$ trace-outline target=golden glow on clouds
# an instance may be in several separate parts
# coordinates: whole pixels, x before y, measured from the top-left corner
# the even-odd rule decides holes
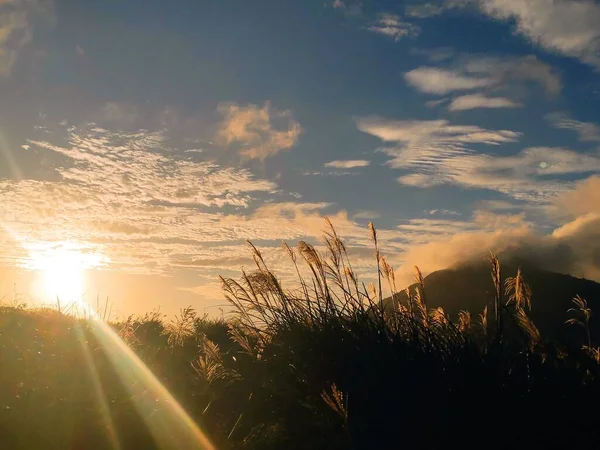
[[[325,226],[322,216],[328,214],[350,251],[355,271],[364,278],[373,276],[373,252],[364,221],[378,217],[379,211],[363,211],[351,215],[333,203],[303,201],[283,191],[276,181],[256,176],[250,169],[194,155],[180,147],[172,148],[168,133],[160,131],[115,132],[89,124],[76,127],[62,124],[45,127],[27,143],[29,152],[49,161],[56,177],[44,181],[34,178],[0,179],[4,212],[0,234],[0,265],[32,269],[38,279],[32,296],[55,303],[57,295],[65,303],[107,294],[120,312],[127,287],[134,285],[133,276],[161,276],[171,280],[172,291],[151,292],[142,301],[156,300],[172,313],[185,304],[164,304],[165,297],[173,294],[175,300],[189,292],[203,300],[222,303],[217,274],[236,276],[242,267],[251,270],[253,263],[244,242],[247,238],[258,243],[271,267],[277,267],[283,283],[295,280],[295,270],[278,247],[281,241],[318,240]],[[402,183],[422,187],[438,183],[490,189],[507,194],[509,198],[526,200],[541,213],[558,193],[575,187],[554,179],[555,175],[580,174],[597,168],[599,159],[594,154],[580,155],[568,149],[527,148],[512,156],[473,153],[472,144],[494,149],[506,144],[516,144],[522,134],[509,130],[489,130],[475,126],[455,125],[446,120],[422,121],[399,121],[372,117],[355,119],[360,130],[383,140],[390,167],[404,170]],[[502,248],[503,241],[536,235],[524,216],[514,215],[514,222],[491,213],[485,217],[475,210],[472,216],[405,220],[378,230],[388,261],[402,272],[401,265],[419,264],[425,273],[463,257],[473,257],[489,248]],[[287,149],[296,144],[296,132],[286,138],[285,124],[294,129],[291,113],[282,113],[270,107],[228,105],[226,125],[219,131],[237,154],[260,148],[259,156],[273,155],[272,148]],[[327,164],[338,166],[366,166],[369,160],[335,160]],[[117,273],[131,278],[117,291],[109,292]],[[86,282],[90,269],[106,266],[111,271]],[[542,241],[544,247],[564,243],[567,238]],[[273,118],[283,120],[283,131],[274,127]],[[479,243],[466,252],[464,241]],[[585,261],[580,272],[589,275]],[[538,163],[543,160],[548,166],[542,171]],[[580,242],[569,234],[568,243]],[[135,304],[145,311],[147,304]]]
[[[280,111],[272,107],[268,101],[261,109],[254,105],[240,105],[233,103],[223,103],[219,105],[219,112],[223,115],[224,119],[216,139],[227,146],[234,143],[241,144],[240,155],[249,159],[255,159],[264,160],[282,151],[290,149],[295,146],[302,131],[300,124],[294,118],[291,110]],[[283,126],[276,127],[276,122],[282,122]]]

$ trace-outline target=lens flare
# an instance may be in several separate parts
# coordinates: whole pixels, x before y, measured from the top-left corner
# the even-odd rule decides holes
[[[80,343],[91,380],[93,384],[97,402],[98,402],[101,414],[106,424],[107,437],[113,450],[122,450],[116,431],[116,428],[110,410],[103,386],[98,373],[96,366],[80,323],[76,323],[76,331],[79,343]]]
[[[0,130],[0,154],[1,158],[0,159],[4,164],[2,164],[6,166],[10,169],[11,175],[14,179],[20,180],[23,179],[23,175],[18,165],[11,149],[11,146],[5,136],[2,130]]]
[[[115,332],[112,328],[103,321],[88,307],[89,322],[92,331],[125,387],[127,388],[139,414],[144,421],[158,448],[162,450],[180,449],[193,450],[216,450],[216,448],[185,411],[177,401],[139,358]],[[101,388],[97,385],[97,394],[99,398],[103,396]],[[118,449],[116,438],[114,445]],[[95,370],[92,364],[90,370]]]

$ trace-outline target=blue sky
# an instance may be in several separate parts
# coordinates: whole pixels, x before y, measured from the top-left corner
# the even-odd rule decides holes
[[[419,264],[425,273],[494,251],[527,249],[552,269],[600,280],[600,245],[598,200],[600,161],[600,4],[594,1],[562,0],[318,1],[122,1],[0,0],[0,198],[4,207],[0,237],[3,289],[11,293],[14,281],[32,298],[43,297],[36,285],[36,255],[67,248],[80,255],[87,274],[86,296],[110,295],[122,314],[160,307],[169,313],[191,302],[200,309],[222,305],[217,274],[231,276],[253,264],[243,242],[248,238],[261,245],[285,281],[294,275],[278,248],[281,240],[317,242],[324,225],[321,217],[328,214],[348,241],[360,274],[368,280],[374,266],[365,225],[375,222],[400,279],[408,284],[411,264]],[[555,256],[568,247],[569,258]]]

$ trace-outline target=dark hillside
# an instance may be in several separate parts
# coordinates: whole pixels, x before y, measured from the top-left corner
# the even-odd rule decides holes
[[[573,333],[581,333],[580,329],[575,330],[565,325],[568,309],[573,307],[572,300],[577,294],[586,300],[593,311],[600,310],[600,284],[590,280],[577,278],[567,275],[524,266],[522,270],[526,282],[532,290],[532,308],[529,315],[546,339],[561,339]],[[425,290],[428,308],[441,307],[455,320],[460,310],[468,310],[474,317],[481,313],[488,302],[493,299],[493,284],[489,264],[471,264],[434,272],[425,277]],[[515,276],[518,268],[516,265],[502,265],[502,279]],[[600,322],[593,317],[590,323],[593,333],[598,336]],[[401,300],[406,301],[406,294],[402,291],[400,295]],[[414,291],[415,284],[409,288]]]

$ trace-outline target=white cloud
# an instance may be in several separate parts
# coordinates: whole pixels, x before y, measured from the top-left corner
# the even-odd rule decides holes
[[[487,255],[489,250],[500,253],[514,245],[525,242],[527,238],[535,235],[529,224],[523,221],[522,216],[501,216],[481,215],[476,212],[472,221],[435,221],[421,220],[417,222],[412,222],[402,227],[409,236],[414,235],[402,256],[405,263],[397,272],[397,279],[403,281],[407,285],[412,283],[412,277],[411,268],[416,264],[425,275],[436,270],[445,269],[456,264],[472,260],[482,261]],[[419,228],[425,232],[423,237],[418,231]],[[492,229],[489,224],[497,224]]]
[[[225,117],[217,134],[217,141],[225,145],[237,144],[240,146],[239,153],[247,158],[264,160],[282,151],[288,150],[295,146],[302,131],[300,124],[295,120],[290,110],[279,111],[273,108],[268,101],[262,108],[252,104],[243,106],[233,103],[226,103],[220,104],[218,110]]]
[[[413,24],[402,21],[399,16],[392,14],[381,14],[376,20],[368,29],[369,30],[376,33],[385,35],[390,37],[397,41],[405,37],[414,37],[420,33],[420,28]]]
[[[420,67],[405,73],[405,79],[409,85],[423,92],[431,94],[446,94],[450,92],[457,91],[471,90],[492,85],[493,80],[489,78],[482,78],[467,76],[455,71],[430,67]]]
[[[548,94],[555,95],[559,93],[561,89],[561,78],[549,65],[541,61],[533,55],[517,58],[480,57],[471,57],[467,58],[466,63],[463,69],[468,73],[488,76],[494,79],[494,85],[499,86],[511,83],[535,82],[544,88]]]
[[[477,93],[453,98],[448,108],[451,111],[458,111],[475,109],[480,108],[516,108],[522,106],[522,105],[510,99],[502,97],[488,97],[482,94]]]
[[[449,162],[446,168],[450,170],[450,176],[454,181],[467,186],[496,189],[506,193],[524,191],[529,191],[542,194],[546,191],[551,194],[562,190],[559,179],[551,180],[553,176],[572,174],[582,174],[600,170],[600,159],[598,154],[584,154],[563,148],[533,147],[525,149],[513,156],[494,156],[479,154],[461,156]]]
[[[327,167],[342,169],[349,169],[365,167],[370,165],[370,161],[366,160],[336,160],[325,163],[324,166]]]
[[[584,216],[592,214],[600,215],[600,176],[596,175],[577,183],[576,189],[567,192],[557,198],[555,203],[560,213],[565,214],[570,217]]]
[[[475,57],[471,56],[465,59],[454,69],[445,69],[434,67],[420,67],[405,73],[405,79],[408,84],[422,92],[430,94],[445,94],[456,91],[465,91],[484,88],[489,89],[503,87],[508,85],[532,82],[538,83],[550,94],[557,94],[561,89],[561,81],[559,76],[546,64],[540,61],[534,56],[514,58]]]
[[[600,155],[596,153],[579,153],[569,149],[545,147],[527,148],[512,156],[502,156],[477,153],[470,147],[475,144],[493,146],[515,142],[519,139],[520,133],[507,130],[487,130],[474,126],[452,125],[446,120],[426,121],[393,121],[374,117],[358,119],[357,125],[360,130],[378,137],[385,142],[395,144],[384,147],[380,150],[393,158],[386,163],[391,167],[405,171],[398,179],[401,184],[418,187],[429,187],[445,184],[454,184],[471,188],[494,190],[511,196],[516,199],[534,202],[546,202],[558,193],[569,189],[569,184],[559,178],[564,175],[582,174],[600,171]]]
[[[70,157],[73,163],[71,166],[57,169],[65,183],[81,184],[92,189],[88,194],[93,198],[99,195],[114,196],[124,196],[120,199],[125,202],[129,193],[143,194],[145,201],[166,202],[173,204],[191,204],[220,207],[227,205],[246,207],[250,198],[247,194],[254,191],[272,191],[277,188],[273,183],[254,179],[249,172],[241,169],[223,168],[211,163],[191,161],[173,158],[168,155],[163,134],[143,132],[131,133],[109,133],[104,129],[71,129],[70,139],[71,147],[62,147],[41,141],[33,141],[29,143]]]
[[[459,212],[451,210],[445,209],[432,209],[423,211],[430,215],[438,215],[453,216],[457,216],[461,215]]]
[[[600,155],[596,153],[586,154],[563,148],[545,147],[530,147],[513,156],[494,156],[479,154],[467,155],[457,158],[451,165],[458,169],[469,169],[472,175],[478,173],[485,177],[512,180],[520,182],[530,177],[535,176],[545,179],[553,175],[580,174],[594,172],[600,170]]]
[[[293,265],[286,266],[285,257],[279,248],[282,239],[292,244],[301,239],[317,243],[326,227],[322,215],[328,214],[356,256],[356,271],[372,273],[373,261],[367,230],[350,219],[347,213],[328,203],[298,203],[279,190],[275,183],[255,177],[249,170],[191,160],[183,149],[168,147],[165,132],[112,132],[91,126],[48,126],[41,136],[55,138],[61,145],[39,140],[29,140],[30,150],[48,162],[54,173],[49,181],[26,179],[0,179],[4,214],[0,229],[0,265],[24,267],[29,258],[27,251],[31,244],[50,245],[59,242],[81,244],[95,253],[106,256],[110,263],[106,269],[111,273],[187,277],[186,287],[197,285],[189,277],[193,275],[212,280],[219,274],[236,276],[241,266],[252,266],[251,256],[245,245],[245,239],[261,241],[261,248],[286,279],[294,276]],[[395,235],[393,230],[382,230],[382,241],[392,241]],[[215,296],[215,290],[206,290],[205,295]]]
[[[443,99],[436,100],[432,100],[425,102],[425,106],[429,108],[436,108],[441,105],[448,102],[449,100],[449,98],[441,98]]]
[[[494,190],[511,196],[516,199],[530,202],[547,203],[558,194],[571,188],[569,183],[561,180],[559,176],[592,173],[600,170],[600,154],[582,154],[568,149],[539,147],[537,148],[528,148],[513,156],[494,156],[482,154],[465,154],[430,162],[430,166],[415,167],[416,172],[399,178],[400,183],[418,187],[429,187],[441,184],[455,184],[471,188]]]
[[[218,224],[224,214],[218,210],[225,207],[244,209],[249,207],[260,193],[273,194],[278,187],[270,181],[257,179],[247,170],[221,166],[208,162],[194,162],[179,156],[166,146],[162,133],[139,132],[135,133],[111,133],[105,130],[89,127],[73,127],[64,133],[68,145],[58,146],[45,141],[30,141],[31,151],[44,155],[44,159],[56,162],[56,181],[18,180],[0,179],[0,188],[6,213],[1,223],[18,241],[51,242],[72,239],[76,241],[101,243],[110,247],[107,251],[112,260],[133,270],[149,270],[148,262],[154,267],[166,267],[165,254],[159,251],[159,245],[144,247],[144,242],[154,244],[156,239],[184,240],[192,242],[242,238],[229,230],[219,229]],[[58,129],[52,133],[60,136],[62,132]]]
[[[398,226],[398,230],[406,236],[407,244],[401,258],[404,264],[397,272],[396,276],[399,282],[411,283],[410,267],[417,264],[425,274],[469,261],[483,261],[489,250],[499,255],[502,261],[507,261],[516,256],[521,261],[527,261],[536,267],[600,281],[600,273],[597,262],[597,256],[600,251],[600,216],[597,202],[593,202],[589,197],[590,191],[597,194],[598,177],[583,181],[574,189],[555,199],[559,208],[564,210],[565,204],[576,205],[576,209],[569,210],[576,215],[568,222],[558,226],[548,234],[542,233],[531,223],[527,221],[524,214],[495,214],[483,211],[475,211],[470,221],[418,219],[410,220]]]
[[[515,215],[506,214],[500,215],[482,211],[475,211],[470,219],[466,220],[440,219],[411,219],[397,226],[397,231],[405,237],[405,243],[401,257],[402,265],[395,273],[400,285],[407,285],[412,283],[412,266],[417,265],[425,275],[436,270],[445,269],[456,264],[474,260],[482,261],[488,254],[489,250],[499,253],[526,241],[528,237],[535,236],[532,225],[525,218],[523,214]]]
[[[328,203],[300,203],[285,201],[274,183],[256,178],[248,170],[190,161],[183,151],[166,147],[163,132],[114,133],[91,127],[75,127],[60,138],[69,144],[56,145],[43,141],[32,141],[30,150],[51,159],[59,158],[56,181],[16,180],[0,179],[4,211],[0,233],[0,262],[14,264],[26,259],[26,244],[65,241],[86,243],[88,249],[111,259],[110,268],[120,273],[173,274],[180,270],[196,274],[199,278],[183,287],[208,300],[220,298],[215,280],[218,273],[236,276],[242,266],[252,268],[252,262],[244,243],[244,239],[261,240],[261,251],[286,283],[294,278],[294,269],[278,247],[281,240],[288,240],[292,244],[302,238],[316,243],[326,226],[321,216],[328,213],[348,245],[355,270],[364,277],[375,274],[373,252],[365,227],[356,225],[355,219],[377,219],[378,212],[358,211],[352,217]],[[424,270],[470,255],[530,236],[524,216],[499,216],[478,212],[472,221],[438,219],[452,212],[439,210],[423,219],[408,220],[393,228],[379,230],[383,248],[395,266],[401,261],[421,264],[427,254],[432,257],[430,266],[424,265]],[[435,124],[412,122],[399,131],[399,122],[378,123],[372,119],[360,125],[392,143],[424,147],[428,145],[455,146],[457,156],[474,157],[467,147],[472,143],[493,145],[518,138],[518,133],[491,131],[476,127],[454,126],[441,120]],[[543,156],[548,165],[539,176],[586,170],[597,163],[592,159],[579,158],[562,149],[536,149],[511,157],[491,157],[464,178],[454,173],[455,183],[474,183],[468,176],[487,176],[486,167],[497,177],[504,176],[515,166],[526,166],[517,173],[515,184],[522,183],[521,174],[537,176],[535,167]],[[581,219],[578,226],[565,227],[556,234],[561,241],[583,246],[583,236],[590,236],[595,222]],[[440,169],[452,171],[470,166],[459,158]],[[415,162],[402,169],[430,176]],[[423,253],[417,250],[426,241],[439,243]],[[578,198],[597,191],[594,183],[579,194]],[[454,245],[444,248],[441,243],[450,239]],[[438,164],[432,156],[430,164]]]
[[[514,21],[516,32],[524,36],[536,44],[550,51],[576,58],[599,69],[600,66],[600,5],[593,0],[478,0],[481,11],[491,17],[499,20]]]
[[[467,145],[472,144],[498,145],[502,143],[515,142],[520,137],[520,133],[508,130],[488,130],[476,126],[460,125],[452,125],[446,120],[427,120],[423,121],[417,120],[408,121],[402,120],[390,120],[375,116],[356,119],[357,126],[362,131],[373,135],[386,142],[396,142],[403,143],[405,151],[400,155],[398,159],[391,162],[392,167],[402,167],[406,165],[410,165],[428,155],[427,147],[431,145],[440,147],[436,153],[445,154],[465,154]]]
[[[552,124],[554,126],[559,129],[571,130],[577,133],[580,141],[585,142],[600,142],[600,126],[594,123],[578,121],[570,117],[564,113],[552,113],[545,116]]]

